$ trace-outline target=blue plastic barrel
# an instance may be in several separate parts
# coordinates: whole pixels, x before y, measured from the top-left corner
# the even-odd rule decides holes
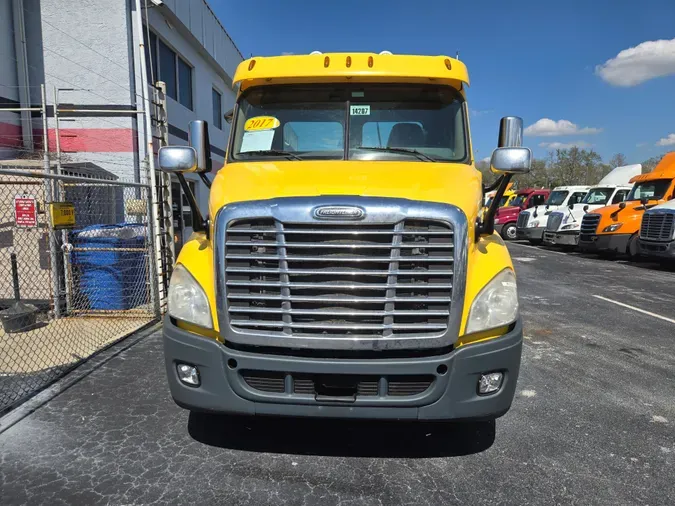
[[[71,253],[71,266],[75,283],[73,303],[76,309],[106,310],[126,310],[148,302],[147,283],[147,262],[145,242],[145,225],[130,223],[123,223],[114,225],[94,225],[70,232],[70,241],[74,249]],[[93,248],[82,252],[80,248]],[[137,251],[124,251],[132,248]]]

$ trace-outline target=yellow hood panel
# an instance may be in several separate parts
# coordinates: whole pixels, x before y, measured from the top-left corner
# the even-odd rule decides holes
[[[227,164],[219,171],[213,182],[210,195],[209,213],[212,217],[224,205],[235,202],[286,197],[330,195],[349,195],[385,197],[453,204],[462,209],[472,223],[482,199],[480,173],[470,165],[446,163],[387,161],[299,161],[239,162]]]

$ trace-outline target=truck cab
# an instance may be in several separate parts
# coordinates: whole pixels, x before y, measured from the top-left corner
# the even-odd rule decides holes
[[[513,201],[516,197],[517,193],[509,187],[504,193],[498,205],[499,208],[506,207],[510,206]],[[486,195],[485,204],[482,210],[481,217],[484,217],[493,202],[494,197],[496,194],[496,190]]]
[[[552,212],[549,216],[543,238],[544,244],[552,246],[557,245],[568,247],[574,247],[578,244],[581,222],[585,214],[594,210],[608,205],[617,204],[624,201],[631,190],[632,186],[629,182],[632,178],[640,174],[642,169],[641,163],[617,167],[605,176],[597,185],[592,187],[580,203],[571,204],[559,211]]]
[[[464,62],[445,56],[418,56],[366,53],[309,54],[251,58],[240,64],[234,77],[237,95],[226,159],[211,184],[208,215],[181,251],[171,278],[163,334],[166,371],[172,396],[179,405],[194,412],[369,419],[493,419],[507,412],[514,396],[521,358],[522,331],[513,266],[506,246],[493,229],[494,206],[479,220],[485,190],[471,150],[466,98],[469,77]],[[521,147],[522,119],[510,117],[501,120],[499,147],[492,153],[491,169],[501,177],[496,199],[500,199],[513,175],[529,171],[531,150]],[[183,172],[207,172],[209,147],[206,124],[191,124],[190,145],[160,148],[159,167],[182,176]]]
[[[590,186],[560,186],[553,189],[545,202],[541,205],[536,206],[520,214],[517,224],[517,237],[520,239],[526,239],[533,244],[541,244],[549,217],[553,212],[567,208],[567,207],[581,202],[588,192]]]
[[[525,188],[516,192],[516,195],[509,206],[503,207],[498,210],[495,216],[495,228],[502,237],[507,240],[511,240],[516,239],[516,224],[521,211],[534,207],[545,202],[549,195],[549,190],[545,189]]]
[[[583,217],[580,229],[579,248],[584,251],[606,254],[626,254],[633,258],[639,256],[638,236],[643,215],[647,210],[671,200],[675,197],[675,151],[666,154],[651,172],[633,177],[630,182],[635,184],[624,202],[604,207],[587,214]]]

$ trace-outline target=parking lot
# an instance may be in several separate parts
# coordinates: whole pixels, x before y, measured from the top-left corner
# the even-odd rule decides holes
[[[473,425],[378,423],[265,419],[191,418],[171,401],[165,380],[160,333],[107,350],[107,359],[50,401],[0,435],[0,504],[15,504],[387,504],[621,504],[674,504],[675,496],[675,266],[601,259],[511,243],[509,247],[517,270],[526,337],[516,399],[510,412],[496,422]]]

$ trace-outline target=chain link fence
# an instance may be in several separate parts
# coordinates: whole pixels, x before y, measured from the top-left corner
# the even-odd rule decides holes
[[[34,171],[3,168],[0,172],[0,354],[0,413],[18,404],[98,351],[156,320],[159,315],[158,284],[150,222],[150,189],[148,185],[65,173],[55,175]]]

